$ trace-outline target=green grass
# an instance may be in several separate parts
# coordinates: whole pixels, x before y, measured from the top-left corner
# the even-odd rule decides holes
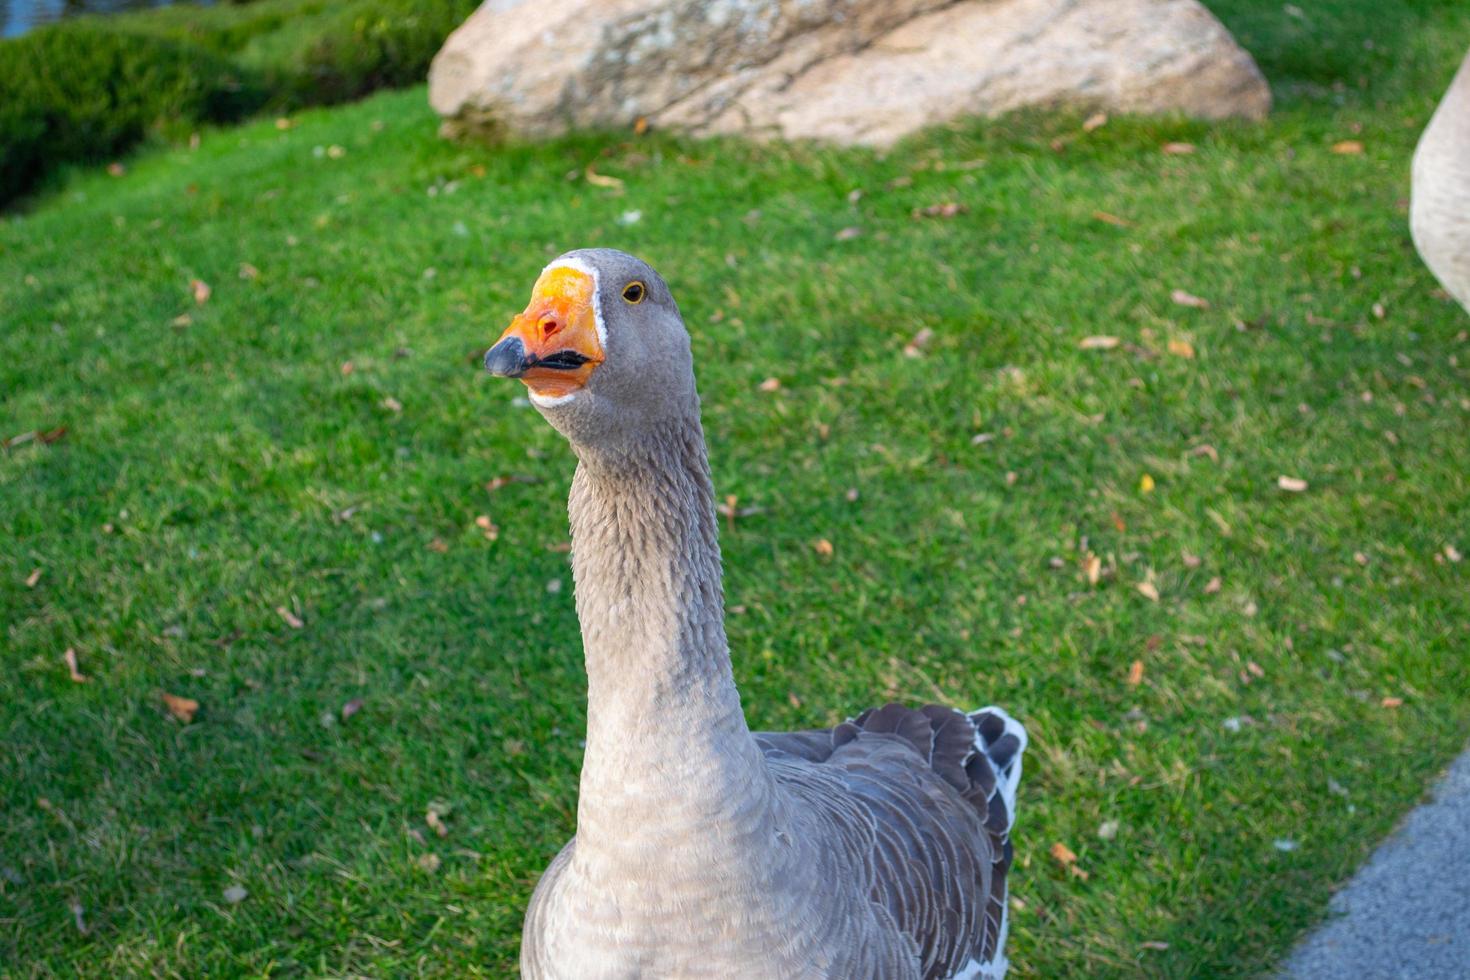
[[[264,122],[131,160],[125,177],[80,172],[30,212],[0,221],[0,438],[66,426],[65,436],[0,452],[0,975],[510,975],[529,889],[573,826],[585,684],[566,570],[564,500],[573,462],[559,436],[473,362],[524,299],[545,259],[574,245],[617,245],[649,257],[673,284],[692,330],[718,492],[764,508],[723,535],[735,669],[752,723],[769,729],[832,722],[884,698],[1006,704],[1033,732],[1020,819],[1013,959],[1021,977],[1248,976],[1270,968],[1465,739],[1470,722],[1470,562],[1445,559],[1446,544],[1470,553],[1470,317],[1435,295],[1404,228],[1408,153],[1470,34],[1470,13],[1447,4],[1315,4],[1305,27],[1278,4],[1218,4],[1267,65],[1284,107],[1264,126],[1117,119],[1083,136],[1078,115],[1029,115],[938,130],[889,153],[593,136],[499,151],[439,142],[421,89],[300,116],[287,132]],[[1400,54],[1337,87],[1371,14],[1374,36]],[[201,703],[191,726],[166,715],[164,691]],[[951,220],[910,218],[913,209],[950,201],[969,209]],[[588,165],[627,182],[621,195],[576,178]],[[1085,880],[1048,856],[1056,841],[1075,849]],[[922,358],[900,353],[921,327],[935,332]],[[1204,311],[1171,303],[1175,288],[1210,299]],[[487,480],[512,473],[540,479],[487,491]],[[424,821],[431,805],[448,811],[442,839]],[[1122,339],[1111,351],[1078,348],[1092,334]],[[1090,551],[1104,570],[1095,588],[1081,572]],[[1165,141],[1196,143],[1193,156],[1160,154]],[[1276,487],[1283,473],[1310,481],[1299,495]],[[482,513],[500,525],[492,543],[473,524]],[[1331,152],[1342,139],[1362,140],[1362,156]],[[67,647],[90,682],[68,680]]]

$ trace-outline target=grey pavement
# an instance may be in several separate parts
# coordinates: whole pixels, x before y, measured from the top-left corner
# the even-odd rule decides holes
[[[1453,763],[1431,801],[1413,811],[1348,884],[1331,900],[1333,918],[1308,937],[1287,960],[1282,977],[1290,980],[1470,980],[1470,755],[1469,751]]]

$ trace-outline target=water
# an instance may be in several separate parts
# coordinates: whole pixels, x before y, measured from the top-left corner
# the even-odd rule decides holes
[[[8,38],[22,35],[38,26],[81,14],[102,14],[172,5],[173,0],[0,0],[0,37]]]

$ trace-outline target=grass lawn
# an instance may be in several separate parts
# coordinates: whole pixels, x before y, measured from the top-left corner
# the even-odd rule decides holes
[[[440,142],[421,88],[298,117],[288,131],[264,121],[130,159],[124,176],[85,171],[0,227],[0,438],[66,427],[55,441],[21,440],[0,453],[0,975],[511,975],[523,910],[537,875],[573,828],[585,690],[565,549],[570,452],[509,384],[484,378],[474,356],[501,331],[548,257],[575,245],[615,245],[648,257],[672,283],[693,333],[717,490],[752,508],[723,534],[734,665],[752,724],[770,729],[832,722],[884,698],[1007,705],[1033,733],[1019,820],[1012,955],[1019,977],[1248,976],[1270,968],[1467,737],[1470,694],[1470,544],[1470,317],[1436,294],[1406,232],[1407,157],[1470,36],[1470,9],[1456,3],[1322,2],[1299,18],[1270,2],[1214,4],[1268,68],[1282,106],[1264,126],[1118,119],[1084,135],[1081,114],[1029,115],[935,131],[889,154],[613,136],[499,150]],[[192,725],[169,716],[164,693],[199,702]],[[966,209],[950,219],[910,216],[945,202]],[[587,167],[625,182],[621,192],[582,179]],[[902,349],[924,327],[933,337],[917,358]],[[1172,302],[1175,289],[1209,300],[1207,309]]]

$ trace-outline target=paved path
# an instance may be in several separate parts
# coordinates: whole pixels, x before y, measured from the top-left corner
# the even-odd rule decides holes
[[[1282,976],[1290,980],[1462,980],[1470,979],[1470,755],[1468,751],[1455,762],[1435,792],[1433,801],[1417,808],[1330,903],[1334,918],[1308,937],[1289,959]]]

